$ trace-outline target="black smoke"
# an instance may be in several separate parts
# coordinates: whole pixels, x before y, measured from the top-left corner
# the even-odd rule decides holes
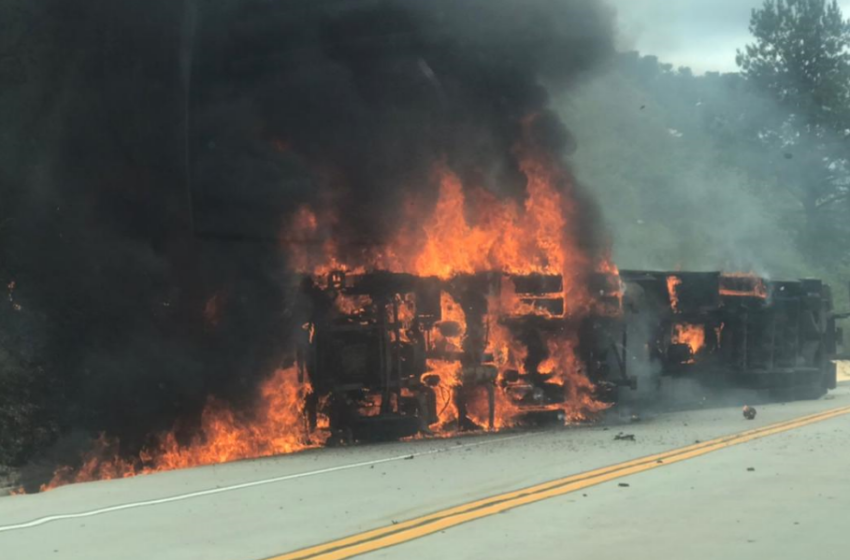
[[[188,430],[209,394],[248,404],[258,380],[287,357],[287,335],[297,323],[279,233],[300,203],[332,204],[345,210],[334,234],[370,244],[397,226],[405,193],[421,190],[423,206],[433,199],[432,172],[435,162],[445,162],[469,184],[483,186],[501,195],[521,197],[523,183],[515,153],[523,118],[536,114],[533,140],[555,155],[567,155],[577,143],[548,106],[550,89],[567,87],[613,52],[612,16],[597,0],[432,0],[428,1],[296,0],[47,0],[11,14],[27,29],[13,73],[0,68],[6,100],[1,110],[4,118],[0,263],[3,285],[15,279],[20,312],[4,307],[0,319],[3,341],[22,376],[38,371],[38,386],[24,397],[35,403],[30,423],[45,441],[75,429],[119,435],[129,450],[142,444],[146,435],[182,421]],[[591,203],[585,202],[581,217],[589,223],[598,221]]]
[[[536,138],[553,154],[571,150],[575,141],[548,107],[549,87],[565,87],[611,53],[611,16],[596,0],[461,0],[425,1],[314,2],[297,7],[292,2],[254,2],[241,8],[232,32],[224,39],[210,26],[198,66],[210,113],[200,128],[197,158],[201,161],[196,185],[202,206],[207,200],[212,222],[201,226],[216,231],[227,229],[213,206],[234,198],[233,185],[223,185],[220,177],[243,177],[251,173],[256,179],[249,189],[277,189],[280,204],[270,214],[274,227],[282,209],[302,201],[315,202],[320,196],[332,196],[337,206],[346,210],[335,237],[372,242],[394,229],[407,191],[427,192],[435,162],[445,163],[471,185],[483,186],[501,194],[521,197],[524,182],[514,154],[523,118],[537,114]],[[286,149],[271,158],[280,169],[256,165],[275,144]],[[231,214],[231,229],[244,232],[247,227]],[[244,204],[252,195],[243,191],[237,196]],[[233,119],[244,136],[234,136]],[[241,83],[238,92],[224,84]],[[300,163],[303,177],[292,173]],[[249,143],[255,146],[254,154],[244,150]]]

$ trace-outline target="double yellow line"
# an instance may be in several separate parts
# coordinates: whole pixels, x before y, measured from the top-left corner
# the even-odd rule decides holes
[[[683,461],[729,447],[833,418],[850,413],[850,407],[843,407],[743,432],[610,466],[475,501],[389,526],[384,527],[271,558],[267,560],[342,560],[402,543],[438,532],[457,525],[572,492],[619,478]]]

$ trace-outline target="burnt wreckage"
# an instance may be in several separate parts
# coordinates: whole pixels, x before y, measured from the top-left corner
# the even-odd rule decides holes
[[[730,387],[761,390],[778,399],[817,397],[836,386],[835,358],[843,334],[835,322],[847,315],[834,313],[830,287],[815,278],[793,281],[771,281],[749,274],[623,271],[622,276],[629,287],[624,305],[624,324],[646,337],[650,358],[660,364],[662,376],[695,378],[706,387]],[[642,313],[656,321],[638,320]]]
[[[647,360],[659,374],[650,384],[677,377],[697,380],[708,390],[721,387],[752,389],[776,399],[818,397],[837,384],[833,359],[840,340],[829,287],[817,280],[769,281],[755,276],[714,273],[624,271],[618,274],[596,273],[589,280],[595,302],[593,310],[575,323],[568,312],[560,276],[512,276],[495,273],[460,275],[447,280],[390,272],[351,274],[336,270],[323,277],[305,277],[301,289],[312,303],[312,318],[304,327],[297,354],[300,374],[313,385],[306,407],[310,424],[314,428],[321,410],[328,415],[331,432],[346,440],[387,439],[428,432],[445,419],[445,408],[453,407],[452,430],[493,429],[509,414],[513,425],[565,419],[564,401],[576,397],[575,380],[545,365],[551,351],[544,342],[558,336],[572,337],[579,377],[590,382],[581,388],[603,409],[617,402],[622,392],[637,389],[638,378],[630,371],[639,360]],[[504,363],[492,338],[504,329],[525,348],[520,363]],[[494,309],[507,290],[518,306]]]

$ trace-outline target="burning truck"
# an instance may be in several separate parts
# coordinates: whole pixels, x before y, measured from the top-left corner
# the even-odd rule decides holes
[[[846,316],[833,312],[830,288],[817,280],[769,281],[751,274],[681,272],[613,271],[588,274],[587,293],[593,292],[592,306],[571,306],[563,276],[490,272],[439,277],[387,271],[353,272],[334,270],[322,275],[306,274],[294,289],[309,304],[303,312],[307,318],[295,343],[295,364],[275,372],[262,386],[256,414],[247,417],[214,400],[203,411],[198,433],[183,442],[175,430],[160,435],[136,457],[122,457],[116,440],[102,436],[79,467],[60,467],[42,490],[73,482],[119,477],[290,452],[320,445],[452,434],[473,430],[493,430],[544,423],[562,424],[594,420],[647,381],[636,366],[650,362],[660,375],[650,381],[649,394],[660,395],[660,386],[680,380],[695,380],[706,394],[738,388],[774,401],[819,397],[836,385],[835,357],[843,336],[835,321]]]
[[[662,378],[683,378],[697,380],[706,392],[731,388],[758,391],[773,399],[816,398],[836,386],[835,358],[842,341],[842,331],[835,322],[845,316],[834,312],[830,287],[819,280],[773,281],[751,274],[707,272],[666,272],[622,271],[622,277],[627,286],[625,327],[642,333],[649,359],[657,365]]]
[[[449,279],[383,272],[356,274],[335,271],[322,278],[305,278],[303,286],[313,303],[313,317],[305,327],[297,351],[299,370],[314,389],[305,406],[311,427],[316,427],[319,414],[327,415],[331,432],[349,440],[404,437],[420,433],[497,429],[544,420],[583,420],[609,407],[616,387],[635,383],[626,376],[617,320],[619,287],[615,277],[611,292],[597,311],[577,320],[568,315],[560,276],[513,276],[490,272],[455,276]]]
[[[199,415],[195,407],[177,414],[172,428],[129,444],[120,432],[100,438],[75,466],[60,467],[45,488],[78,481],[118,477],[286,453],[330,443],[594,419],[646,382],[642,367],[650,363],[661,379],[696,378],[711,386],[723,383],[803,396],[820,394],[836,382],[829,359],[839,339],[827,287],[816,281],[774,282],[743,275],[617,271],[604,221],[589,189],[575,180],[567,158],[579,145],[555,109],[552,95],[569,87],[616,52],[611,11],[594,1],[524,1],[468,0],[349,2],[317,1],[299,3],[235,1],[199,8],[197,34],[186,36],[185,106],[193,110],[185,119],[187,212],[181,219],[201,250],[188,267],[186,315],[205,318],[205,333],[222,342],[232,332],[253,331],[251,355],[262,356],[252,399],[230,399],[226,390],[210,391]],[[266,290],[248,314],[238,312],[247,284]],[[221,264],[233,267],[231,280]]]
[[[616,403],[620,394],[637,388],[638,379],[629,365],[647,359],[659,373],[656,385],[686,379],[697,381],[705,390],[748,389],[773,399],[815,398],[836,385],[834,357],[842,333],[836,328],[829,287],[816,279],[791,282],[768,281],[751,274],[628,271],[590,274],[594,305],[578,319],[569,315],[561,277],[552,275],[507,275],[493,272],[455,276],[449,279],[384,272],[350,274],[338,269],[323,277],[305,277],[302,287],[313,303],[313,314],[298,345],[299,372],[314,388],[304,405],[312,429],[320,415],[326,415],[335,441],[369,440],[480,429],[493,429],[544,422],[576,421],[592,418]]]
[[[588,224],[570,176],[559,159],[540,149],[534,138],[539,119],[533,116],[522,123],[523,134],[514,151],[525,179],[524,197],[499,197],[484,189],[470,185],[445,165],[436,165],[428,183],[437,195],[427,212],[418,204],[403,204],[405,222],[383,239],[365,244],[337,234],[340,209],[303,207],[294,217],[284,238],[290,264],[303,278],[291,299],[308,301],[297,346],[299,376],[313,388],[305,409],[311,428],[327,420],[334,441],[359,440],[481,429],[497,429],[549,419],[574,421],[593,418],[611,405],[619,386],[635,384],[627,375],[622,323],[623,284],[615,266],[600,247],[589,243],[595,224]]]

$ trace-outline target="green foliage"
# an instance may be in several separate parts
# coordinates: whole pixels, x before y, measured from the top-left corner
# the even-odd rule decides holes
[[[794,159],[793,166],[785,165],[787,169],[781,176],[780,186],[794,194],[802,206],[805,222],[799,236],[801,249],[817,264],[836,260],[847,261],[846,245],[850,240],[846,219],[850,192],[847,150],[850,133],[850,22],[845,20],[836,1],[814,0],[767,0],[761,9],[753,10],[750,27],[755,41],[737,54],[737,61],[747,82],[778,106],[774,117],[758,125],[761,140],[776,152],[783,152]]]
[[[738,52],[737,61],[745,77],[781,103],[790,113],[802,115],[809,125],[833,127],[843,131],[847,126],[850,113],[850,24],[844,18],[836,0],[828,3],[824,0],[767,0],[761,9],[753,10],[750,28],[756,41]]]

